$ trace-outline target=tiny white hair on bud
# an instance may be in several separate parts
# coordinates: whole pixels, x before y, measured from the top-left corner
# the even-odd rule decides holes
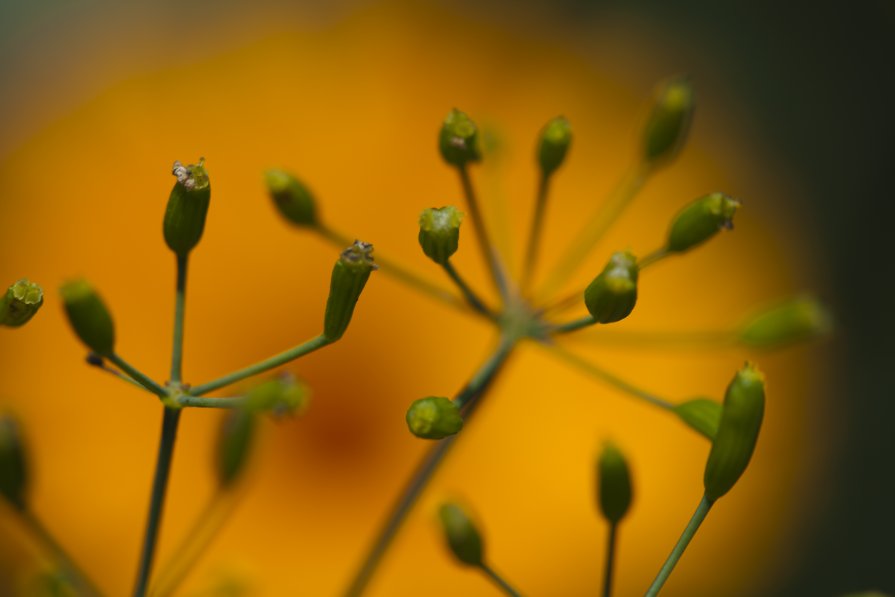
[[[193,189],[195,186],[195,181],[189,169],[179,161],[175,161],[172,170],[172,174],[177,178],[178,182],[188,189]]]

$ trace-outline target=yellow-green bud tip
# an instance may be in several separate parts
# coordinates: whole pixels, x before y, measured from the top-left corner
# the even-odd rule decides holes
[[[738,338],[741,343],[754,348],[767,349],[785,346],[820,336],[830,332],[833,326],[832,317],[829,312],[816,298],[809,296],[801,296],[784,301],[750,317],[740,327]]]
[[[585,290],[584,298],[587,309],[597,322],[605,324],[619,321],[625,318],[633,311],[637,298],[637,283],[639,275],[639,270],[635,256],[628,251],[614,253],[603,270],[591,283]]]
[[[43,304],[43,291],[40,286],[25,279],[21,279],[10,286],[0,301],[0,325],[11,327],[20,327],[29,321],[37,312]]]
[[[537,151],[537,157],[540,168],[545,175],[551,174],[562,165],[572,140],[572,134],[570,125],[567,119],[562,116],[558,116],[547,123],[541,131]]]
[[[90,349],[95,353],[101,356],[108,356],[113,353],[115,340],[114,324],[110,314],[104,303],[91,284],[83,279],[77,279],[64,283],[60,289],[60,293],[68,320],[79,339]]]
[[[448,546],[459,561],[465,564],[476,566],[481,565],[483,561],[483,544],[482,537],[468,514],[462,507],[455,503],[445,503],[440,506],[438,514]]]
[[[294,225],[305,227],[313,227],[319,224],[314,196],[304,184],[288,172],[278,169],[270,169],[265,172],[265,181],[269,194],[281,215]]]
[[[439,149],[444,160],[451,165],[461,167],[470,162],[478,162],[481,157],[478,142],[478,130],[476,124],[463,112],[455,108],[446,117],[439,134]]]
[[[373,259],[373,245],[357,240],[342,252],[333,269],[324,320],[324,335],[331,341],[338,340],[345,332],[351,320],[357,302],[372,271],[378,268]]]
[[[426,397],[413,402],[406,414],[406,421],[409,429],[415,436],[425,439],[441,439],[457,433],[462,429],[463,421],[459,409],[453,401],[444,397]]]
[[[177,180],[169,196],[163,223],[163,232],[166,243],[170,249],[180,256],[186,256],[200,241],[203,232],[210,200],[210,184],[208,174],[204,166],[204,158],[201,158],[198,164],[183,165],[179,160],[174,162],[172,173]]]
[[[669,80],[659,85],[657,89],[654,103],[644,131],[643,156],[645,163],[652,165],[673,159],[682,147],[688,132],[694,109],[694,94],[691,84],[686,77],[680,76]]]
[[[435,262],[439,264],[445,264],[458,249],[460,225],[464,214],[451,205],[439,208],[427,208],[421,214],[419,220],[420,229],[418,239],[421,247],[426,255]]]
[[[617,524],[626,514],[631,504],[633,493],[629,468],[623,453],[614,444],[607,442],[604,446],[597,462],[599,503],[601,512],[610,523]]]
[[[14,506],[20,509],[25,507],[25,495],[27,488],[27,467],[25,449],[18,420],[12,415],[8,413],[0,413],[0,494]]]
[[[668,232],[667,250],[674,252],[684,252],[708,240],[721,230],[733,228],[733,217],[741,203],[737,200],[722,193],[715,192],[702,197],[685,206],[674,218]]]

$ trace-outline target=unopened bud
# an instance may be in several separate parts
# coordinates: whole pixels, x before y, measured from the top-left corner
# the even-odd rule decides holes
[[[163,227],[164,238],[169,248],[181,257],[186,256],[199,242],[203,232],[210,200],[210,185],[208,175],[204,165],[204,159],[200,159],[198,165],[185,165],[175,160],[172,172],[177,180],[170,194],[164,218]]]
[[[684,77],[678,77],[661,84],[657,90],[654,104],[646,125],[644,133],[643,157],[646,163],[651,165],[674,158],[684,143],[688,132],[694,109],[694,93],[689,81]]]
[[[40,286],[25,279],[21,279],[10,286],[0,300],[0,325],[11,327],[19,327],[28,322],[37,312],[43,304],[43,291]]]
[[[315,198],[305,185],[288,172],[277,169],[270,169],[265,172],[265,180],[269,194],[281,215],[294,225],[305,227],[313,227],[319,225]]]
[[[252,388],[246,395],[245,408],[254,413],[269,412],[276,416],[299,414],[307,408],[309,397],[309,389],[305,384],[298,382],[293,374],[285,373],[260,383]]]
[[[445,207],[425,209],[420,216],[419,221],[420,230],[418,240],[425,254],[436,263],[444,265],[448,260],[458,249],[460,225],[464,214],[452,206]]]
[[[708,398],[695,398],[676,405],[673,410],[678,417],[687,425],[711,441],[716,437],[721,416],[722,408],[721,404]]]
[[[444,160],[454,166],[463,167],[469,162],[478,162],[481,158],[478,142],[478,130],[476,124],[462,111],[453,109],[445,119],[439,134],[439,149]]]
[[[629,252],[615,252],[603,270],[590,284],[586,289],[584,294],[585,304],[588,310],[598,323],[610,323],[620,321],[629,315],[634,308],[637,298],[637,284],[639,272],[635,256]]]
[[[629,469],[625,458],[621,451],[614,445],[606,442],[597,462],[599,502],[602,514],[612,525],[617,523],[626,515],[632,500],[632,487]]]
[[[102,356],[109,356],[114,352],[115,335],[114,324],[110,314],[104,303],[90,283],[83,279],[76,279],[63,284],[60,290],[66,314],[71,325],[76,334],[83,343],[96,354]]]
[[[0,494],[17,508],[22,509],[26,508],[25,497],[27,486],[27,469],[25,449],[18,421],[10,414],[3,412],[0,416]]]
[[[332,271],[330,289],[325,311],[324,330],[324,336],[333,341],[341,338],[350,323],[356,304],[372,271],[377,269],[372,256],[373,248],[372,244],[357,241],[342,252]]]
[[[444,503],[439,509],[439,518],[449,547],[455,556],[463,563],[468,565],[479,566],[483,563],[483,543],[482,538],[470,517],[462,507],[455,503]]]
[[[736,483],[747,467],[756,445],[763,417],[765,404],[765,386],[763,374],[748,362],[735,376],[727,388],[717,433],[708,458],[704,475],[705,495],[708,500],[713,501],[726,494]]]
[[[440,439],[458,433],[463,425],[463,420],[460,414],[460,410],[453,401],[444,397],[429,397],[415,400],[406,413],[406,421],[409,429],[415,436],[425,439]]]
[[[563,162],[572,140],[572,133],[568,120],[560,116],[549,121],[541,131],[537,151],[538,163],[544,175],[551,175]]]
[[[227,412],[221,426],[218,438],[216,458],[216,470],[221,487],[227,487],[237,480],[247,463],[250,452],[255,423],[255,415],[250,409],[236,408]]]
[[[802,296],[787,300],[752,316],[741,325],[738,335],[739,342],[754,348],[775,348],[814,338],[829,332],[832,327],[832,318],[827,310],[814,297]]]
[[[683,208],[675,217],[671,225],[668,236],[667,249],[672,252],[684,252],[706,241],[723,229],[733,229],[733,216],[740,206],[740,202],[722,193],[716,192],[699,198]]]

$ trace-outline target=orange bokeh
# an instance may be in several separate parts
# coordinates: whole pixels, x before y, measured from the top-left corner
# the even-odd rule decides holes
[[[34,509],[110,595],[130,589],[143,527],[161,414],[157,400],[83,365],[84,351],[66,327],[55,288],[66,278],[84,274],[101,290],[116,319],[121,355],[160,381],[168,368],[175,264],[160,235],[171,161],[207,158],[213,198],[204,239],[191,262],[187,306],[185,378],[199,383],[283,349],[318,333],[335,249],[314,236],[288,228],[264,195],[261,172],[272,164],[294,170],[316,191],[325,220],[447,286],[416,245],[416,216],[425,207],[461,203],[460,188],[435,151],[435,131],[450,107],[461,107],[490,132],[490,153],[473,173],[495,232],[517,268],[534,194],[533,140],[542,123],[559,112],[570,118],[577,138],[553,189],[542,265],[556,259],[571,233],[633,161],[647,93],[600,73],[575,53],[441,11],[398,4],[367,6],[321,28],[283,27],[190,63],[154,65],[112,85],[47,126],[0,161],[0,194],[3,202],[1,282],[28,276],[47,289],[46,307],[25,329],[3,332],[2,402],[21,414],[32,449]],[[479,575],[457,567],[443,547],[434,522],[435,507],[444,496],[461,497],[483,521],[493,565],[530,595],[586,595],[598,591],[605,529],[595,511],[593,461],[601,439],[611,438],[630,455],[638,499],[621,532],[617,585],[620,596],[645,590],[701,497],[701,477],[708,444],[674,420],[526,347],[518,352],[407,524],[371,588],[370,595],[491,595],[494,591]],[[415,397],[453,394],[487,354],[492,334],[481,322],[434,304],[379,273],[373,276],[343,341],[287,367],[312,385],[314,403],[302,419],[265,424],[241,505],[186,585],[196,591],[233,576],[258,595],[332,595],[344,586],[394,496],[426,446],[405,431],[404,410]],[[769,376],[769,411],[753,464],[735,490],[720,502],[669,582],[667,595],[755,594],[784,565],[818,472],[818,448],[804,439],[823,422],[821,353],[809,347],[753,356],[735,348],[709,351],[599,347],[569,340],[578,350],[632,381],[671,398],[718,396],[745,357],[755,358]],[[619,329],[709,329],[729,324],[758,304],[798,290],[793,239],[769,223],[783,184],[761,174],[761,161],[738,152],[734,122],[709,131],[697,119],[691,144],[672,167],[656,175],[570,287],[585,283],[613,249],[652,250],[679,205],[709,190],[724,190],[746,199],[734,232],[643,274],[638,309]],[[159,553],[161,563],[212,492],[211,453],[219,413],[195,410],[183,415]],[[35,570],[34,550],[5,511],[0,521],[0,571],[23,578]],[[478,288],[488,288],[468,226],[456,262]]]

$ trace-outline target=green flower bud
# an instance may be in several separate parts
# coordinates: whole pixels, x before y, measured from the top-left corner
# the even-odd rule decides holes
[[[90,283],[83,279],[78,279],[67,282],[60,288],[60,292],[68,319],[75,333],[84,344],[96,354],[102,356],[109,356],[114,352],[115,335],[114,324],[110,314],[102,300]]]
[[[343,251],[332,272],[330,290],[326,306],[324,325],[324,335],[331,340],[338,340],[343,335],[351,320],[355,306],[372,271],[377,269],[372,256],[373,248],[371,244],[355,240],[354,244]]]
[[[643,144],[643,158],[647,164],[653,165],[659,162],[673,159],[681,148],[687,136],[694,109],[694,93],[689,81],[684,77],[678,77],[661,84],[657,90],[654,104],[645,128]]]
[[[814,338],[829,332],[832,327],[832,318],[827,310],[813,297],[801,296],[784,301],[750,317],[740,326],[738,338],[741,343],[754,348],[775,348]]]
[[[734,485],[746,469],[754,450],[763,418],[765,402],[765,390],[764,375],[748,362],[735,376],[727,389],[717,433],[708,458],[704,475],[705,495],[708,500],[713,501],[726,494]]]
[[[667,249],[672,252],[684,252],[708,240],[720,230],[733,228],[733,216],[740,205],[739,201],[721,193],[711,193],[696,200],[684,207],[675,217],[671,225],[668,236]]]
[[[722,404],[707,398],[695,398],[674,406],[674,413],[687,425],[711,441],[715,438],[717,433],[722,411]]]
[[[455,503],[444,503],[439,509],[439,516],[449,547],[455,556],[463,563],[468,565],[479,566],[483,563],[483,543],[482,538],[471,519],[461,506]]]
[[[585,291],[584,298],[587,309],[597,322],[605,324],[620,321],[629,315],[634,308],[637,298],[637,285],[639,270],[635,256],[629,252],[615,252],[603,270],[590,284]]]
[[[0,300],[0,325],[11,327],[20,327],[29,321],[37,312],[43,304],[43,291],[40,286],[25,279],[21,279],[10,286]]]
[[[599,457],[597,465],[598,473],[598,488],[600,508],[603,515],[610,523],[616,524],[626,515],[632,500],[632,486],[628,464],[622,452],[614,445],[606,442]]]
[[[420,216],[419,221],[420,230],[418,238],[420,245],[427,256],[438,264],[446,264],[448,260],[458,249],[460,225],[464,214],[452,206],[425,209]]]
[[[478,130],[476,125],[466,114],[454,108],[445,119],[439,134],[439,149],[444,160],[454,166],[463,167],[469,162],[478,162],[481,158],[480,151],[478,145]]]
[[[227,412],[223,421],[218,437],[216,457],[216,472],[221,486],[227,487],[237,480],[247,463],[250,452],[255,423],[255,414],[249,409],[236,408]]]
[[[0,494],[8,500],[16,508],[22,509],[26,508],[25,495],[28,482],[25,449],[18,421],[9,413],[0,414]]]
[[[254,413],[270,412],[275,416],[281,416],[289,414],[299,414],[307,408],[309,397],[309,389],[305,384],[298,382],[292,374],[285,373],[254,386],[246,395],[245,408]]]
[[[178,179],[170,194],[164,218],[163,227],[164,238],[169,248],[179,256],[186,256],[199,242],[203,232],[210,199],[210,185],[208,175],[204,165],[204,158],[200,158],[198,165],[185,165],[175,160],[172,173]]]
[[[270,169],[265,172],[265,179],[269,194],[281,215],[294,225],[305,227],[314,227],[319,224],[315,198],[307,187],[288,172],[277,169]]]
[[[541,131],[537,151],[538,164],[545,175],[551,175],[563,162],[572,140],[572,135],[569,123],[564,117],[560,116],[549,121]]]
[[[406,414],[406,421],[411,433],[420,438],[427,439],[441,439],[457,433],[462,429],[463,421],[459,409],[453,401],[444,397],[426,397],[413,402]]]

